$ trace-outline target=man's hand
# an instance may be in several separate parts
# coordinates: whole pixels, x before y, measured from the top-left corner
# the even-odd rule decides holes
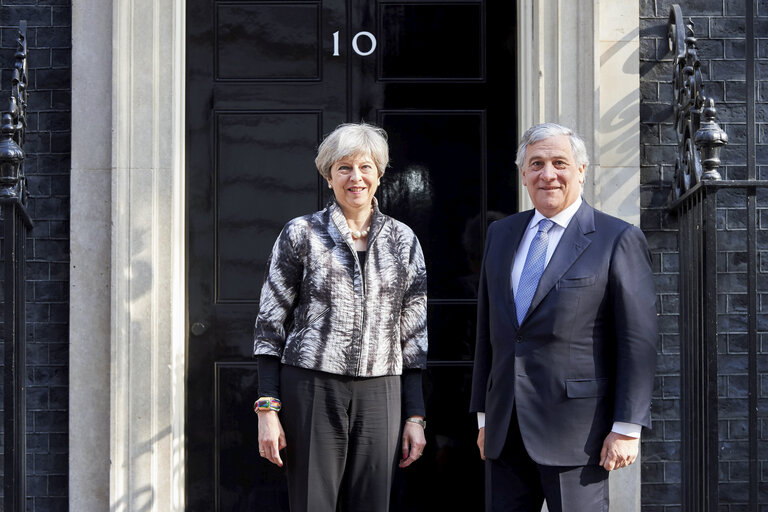
[[[260,411],[258,414],[258,439],[260,456],[281,467],[283,464],[279,452],[286,447],[286,437],[276,411]]]
[[[601,453],[600,465],[608,471],[625,467],[633,463],[637,457],[639,445],[639,439],[627,436],[614,432],[610,432],[604,441]]]
[[[480,453],[481,460],[485,460],[484,449],[485,439],[484,441],[485,435],[485,427],[483,427],[479,429],[477,441],[477,445],[479,449]]]

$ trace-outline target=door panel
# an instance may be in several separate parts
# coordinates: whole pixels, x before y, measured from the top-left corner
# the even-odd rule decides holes
[[[267,257],[277,236],[285,223],[286,216],[292,218],[313,210],[317,207],[318,174],[309,167],[315,156],[314,148],[321,132],[321,112],[246,112],[218,112],[216,116],[215,146],[217,150],[216,181],[216,303],[244,302],[258,304],[259,287],[253,285],[263,278]],[[290,172],[304,168],[307,172]]]
[[[246,3],[221,3],[216,6],[216,76],[218,80],[318,80],[320,72],[320,2]]]
[[[379,110],[378,121],[390,135],[392,167],[385,176],[378,194],[385,212],[397,212],[398,219],[407,223],[417,235],[427,258],[429,299],[475,299],[476,293],[460,289],[461,279],[469,273],[467,262],[459,256],[465,249],[461,238],[469,222],[483,211],[485,124],[483,111],[467,112],[446,111],[392,110]],[[470,250],[482,252],[482,238],[473,238],[467,242],[474,245]]]
[[[484,5],[478,2],[467,4],[433,3],[421,5],[412,2],[381,3],[379,9],[379,33],[382,39],[377,80],[382,81],[447,81],[484,80],[483,42],[484,35],[482,15]]]
[[[266,260],[280,229],[289,219],[323,208],[330,194],[314,167],[315,150],[321,139],[341,122],[364,120],[384,126],[390,137],[391,162],[377,194],[383,211],[412,226],[423,246],[428,268],[429,363],[424,377],[428,420],[427,449],[417,465],[396,472],[392,510],[457,509],[482,510],[483,469],[475,447],[476,421],[467,411],[473,358],[477,281],[487,222],[516,211],[514,36],[514,2],[321,0],[247,1],[187,0],[187,103],[188,313],[186,501],[188,511],[288,510],[282,471],[258,457],[256,416],[252,411],[258,379],[252,357],[252,333]]]
[[[256,380],[257,376],[254,363],[217,363],[215,377],[216,411],[216,430],[212,438],[216,443],[215,447],[219,503],[217,510],[228,511],[271,511],[288,510],[287,496],[284,489],[284,479],[281,473],[261,461],[258,450],[257,422],[252,409],[243,405],[252,402],[252,391],[257,385]]]

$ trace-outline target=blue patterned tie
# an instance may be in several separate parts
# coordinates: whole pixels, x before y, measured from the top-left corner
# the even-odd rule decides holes
[[[538,231],[530,246],[521,275],[515,299],[517,317],[519,325],[521,323],[530,306],[533,297],[544,269],[545,265],[548,242],[548,231],[552,228],[554,224],[551,220],[544,218],[539,223]]]

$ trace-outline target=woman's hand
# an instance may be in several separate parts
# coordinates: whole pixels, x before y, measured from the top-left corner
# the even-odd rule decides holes
[[[424,448],[426,444],[424,429],[421,425],[411,422],[405,422],[402,439],[402,458],[399,464],[399,468],[405,468],[421,457]]]
[[[266,459],[280,467],[284,466],[279,453],[279,452],[287,446],[285,434],[276,411],[260,411],[258,414],[258,440],[260,456]]]

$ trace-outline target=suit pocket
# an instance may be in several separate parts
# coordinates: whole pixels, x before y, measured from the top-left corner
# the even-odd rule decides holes
[[[566,380],[567,398],[585,398],[605,396],[608,393],[609,379],[605,378],[599,379],[576,379]]]
[[[594,276],[589,276],[573,278],[565,278],[560,280],[558,284],[558,288],[572,288],[590,286],[596,283],[596,276],[592,275]]]

